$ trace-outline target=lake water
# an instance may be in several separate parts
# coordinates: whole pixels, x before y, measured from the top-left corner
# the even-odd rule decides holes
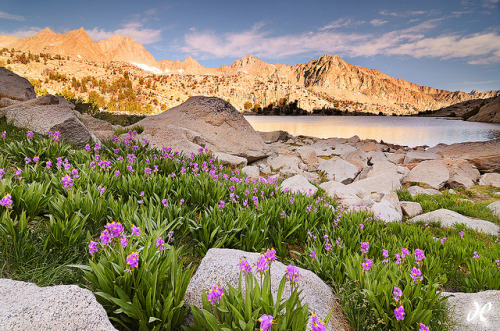
[[[303,135],[324,138],[334,137],[347,138],[357,135],[362,139],[371,139],[413,147],[423,145],[434,146],[439,143],[449,144],[462,142],[481,141],[486,141],[494,139],[500,139],[500,124],[473,122],[430,117],[396,117],[374,116],[244,116],[256,131],[267,131],[284,130],[293,135]]]

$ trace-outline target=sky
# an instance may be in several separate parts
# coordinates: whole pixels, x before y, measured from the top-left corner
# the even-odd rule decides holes
[[[446,0],[392,1],[274,0],[231,1],[221,0],[200,1],[180,0],[147,0],[139,1],[117,0],[62,1],[2,0],[0,7],[0,35],[31,36],[46,27],[60,33],[83,27],[95,41],[108,38],[115,34],[133,37],[158,59],[182,60],[190,55],[204,66],[218,67],[250,54],[270,63],[294,64],[308,62],[324,54],[337,54],[350,64],[377,69],[386,74],[418,84],[453,91],[500,90],[500,0]]]

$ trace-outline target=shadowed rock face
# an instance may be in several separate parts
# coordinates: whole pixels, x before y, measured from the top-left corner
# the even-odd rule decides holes
[[[0,68],[0,99],[5,98],[21,101],[25,101],[36,98],[33,85],[25,78],[21,77],[10,71],[5,68]]]
[[[214,152],[221,152],[246,158],[250,162],[266,157],[270,152],[261,137],[251,126],[239,112],[228,102],[219,98],[198,96],[189,98],[186,102],[159,115],[149,117],[137,123],[144,128],[144,133],[148,133],[149,128],[165,125],[173,125],[194,131],[202,135],[206,142],[206,148]],[[168,147],[170,142],[166,141],[163,144]]]

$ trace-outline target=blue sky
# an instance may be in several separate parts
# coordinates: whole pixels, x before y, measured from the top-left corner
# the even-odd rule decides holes
[[[66,32],[83,26],[94,40],[106,39],[116,33],[132,37],[143,44],[158,60],[166,59],[181,60],[190,55],[206,66],[217,67],[249,54],[256,56],[267,62],[293,64],[307,62],[324,54],[338,54],[349,63],[377,69],[389,75],[422,85],[451,90],[500,90],[500,0],[412,1],[339,1],[315,0],[191,1],[187,0],[143,1],[112,0],[104,1],[35,1],[4,0],[0,6],[0,34],[23,37],[31,35],[48,26],[55,32]]]

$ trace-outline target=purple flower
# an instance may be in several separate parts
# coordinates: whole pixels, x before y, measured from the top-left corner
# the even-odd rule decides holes
[[[180,206],[181,205],[186,201],[183,199],[181,199],[179,202]]]
[[[151,175],[152,172],[150,168],[145,168],[144,172],[146,173],[144,174]]]
[[[24,160],[26,164],[29,164],[31,161],[31,159],[27,157],[25,157]]]
[[[461,232],[460,230],[460,234],[462,241],[464,238],[464,233],[466,233],[462,230]]]
[[[395,309],[394,310],[395,316],[397,320],[404,320],[404,314],[405,316],[404,308],[405,307],[401,306]]]
[[[134,268],[138,267],[139,259],[139,253],[135,252],[133,252],[127,256],[126,261],[129,266],[129,267]]]
[[[415,255],[415,260],[417,264],[420,264],[423,259],[425,258],[425,254],[423,250],[417,249],[416,249],[414,253]]]
[[[326,242],[325,245],[325,250],[328,252],[331,250],[332,246],[329,242]]]
[[[7,137],[6,136],[6,131],[3,131],[0,136],[3,138]]]
[[[69,191],[73,185],[73,181],[72,179],[68,174],[61,179],[61,183],[63,184],[64,188],[68,189]]]
[[[364,228],[364,224],[360,224],[360,230],[362,231]]]
[[[207,298],[210,303],[213,304],[217,303],[218,304],[220,300],[223,296],[224,295],[223,290],[220,286],[212,286],[212,288],[208,290]]]
[[[168,207],[168,201],[166,199],[162,199],[162,201],[161,201],[164,207]]]
[[[97,189],[100,193],[100,195],[103,195],[105,191],[105,188],[100,186],[98,186]]]
[[[430,331],[429,327],[428,327],[424,324],[423,323],[419,323],[419,331]]]
[[[317,314],[312,314],[312,326],[311,330],[314,331],[325,331],[326,329],[325,325],[324,324],[316,315]]]
[[[7,209],[11,209],[13,204],[12,196],[10,194],[6,194],[0,201],[0,206],[3,206],[7,208]]]
[[[475,259],[479,258],[479,256],[477,252],[478,251],[474,251],[473,259],[474,258]]]
[[[421,281],[423,280],[423,276],[420,275],[422,274],[420,270],[420,269],[413,267],[410,273],[411,278],[416,282]]]
[[[5,168],[0,168],[0,180],[3,176],[5,172],[4,169]]]
[[[52,162],[51,161],[47,161],[46,164],[46,168],[49,169],[51,168]]]
[[[220,200],[219,205],[219,209],[222,210],[223,210],[225,206],[225,202],[222,200]]]
[[[117,169],[114,173],[114,174],[117,178],[120,174],[120,171],[118,170]]]
[[[362,263],[362,267],[364,271],[371,270],[369,269],[373,266],[372,265],[373,260],[371,259],[366,258],[365,260],[366,261]]]
[[[265,257],[261,254],[258,259],[256,265],[256,272],[262,273],[261,274],[267,270],[269,270],[269,265],[267,262]]]
[[[139,236],[141,234],[141,230],[140,228],[135,226],[136,225],[133,225],[131,230],[132,234],[132,235]]]
[[[264,255],[265,259],[269,264],[274,261],[276,260],[276,251],[273,249],[269,250],[269,248],[265,253]]]
[[[444,245],[444,244],[447,239],[446,237],[445,237],[441,239],[441,244]]]
[[[274,322],[273,316],[264,314],[258,320],[260,323],[260,329],[261,331],[265,331],[270,330]]]
[[[109,234],[108,230],[103,230],[101,233],[100,237],[101,243],[102,245],[106,245],[110,243],[112,238],[113,237]]]
[[[299,279],[299,270],[296,266],[290,265],[289,266],[288,264],[287,269],[286,279],[290,281],[292,286],[297,283],[298,283]]]
[[[72,172],[71,172],[74,178],[79,178],[79,173],[77,169],[73,169]]]
[[[174,237],[174,231],[169,231],[168,235],[167,233],[168,240],[169,242],[173,242],[174,240],[173,235]]]
[[[28,131],[27,134],[27,138],[31,138],[35,135],[34,134],[32,131]]]
[[[123,233],[124,229],[123,225],[121,223],[117,222],[111,222],[113,223],[108,223],[105,227],[108,232],[112,238],[117,238]]]
[[[245,274],[249,274],[251,271],[252,267],[248,262],[246,258],[242,258],[244,259],[241,259],[239,264],[238,265],[238,266],[242,272],[243,271]]]
[[[98,248],[97,247],[98,243],[94,241],[91,241],[89,245],[88,244],[89,249],[89,253],[93,256],[94,253],[98,251]]]
[[[316,254],[314,250],[312,250],[309,256],[312,258],[310,259],[314,259],[316,256]]]
[[[382,254],[384,258],[388,258],[389,256],[389,254],[387,250],[386,249],[382,249]]]
[[[89,144],[88,143],[85,147],[86,151],[89,152],[90,152],[91,148]]]
[[[399,302],[400,298],[403,294],[402,290],[395,286],[393,289],[393,293],[395,301]]]
[[[165,241],[160,237],[161,238],[157,238],[156,241],[155,247],[159,247],[160,251],[164,250]]]
[[[368,253],[369,247],[369,242],[362,242],[361,245],[361,252],[364,254]]]
[[[122,247],[125,248],[127,246],[129,241],[128,240],[126,236],[124,234],[120,240]]]
[[[16,177],[17,176],[20,176],[23,172],[23,170],[19,169],[15,172]]]
[[[403,248],[401,250],[402,254],[401,252],[401,258],[404,259],[405,257],[406,256],[410,254],[408,250],[409,249]]]

